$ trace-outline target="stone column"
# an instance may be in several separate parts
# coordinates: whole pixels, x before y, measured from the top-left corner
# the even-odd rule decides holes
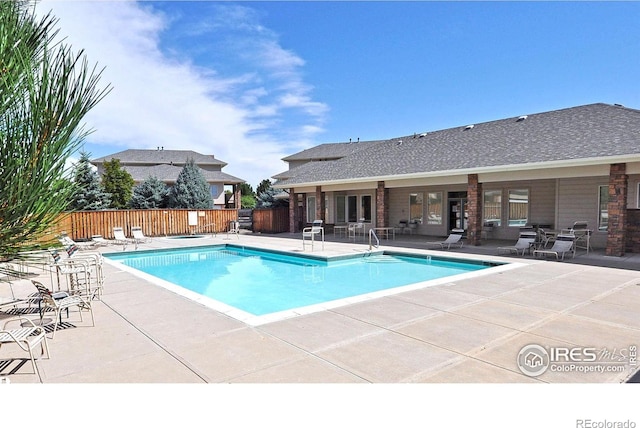
[[[377,185],[376,196],[376,227],[388,227],[389,223],[389,214],[388,197],[389,189],[385,188],[385,181],[379,181]]]
[[[468,221],[467,240],[470,245],[481,245],[482,219],[482,183],[479,183],[477,174],[469,174],[468,177],[467,203],[468,213]]]
[[[308,219],[311,221],[318,219],[323,220],[323,224],[325,219],[324,216],[325,208],[324,197],[324,193],[321,189],[321,186],[316,186],[316,190],[315,194],[316,200],[315,215],[315,219]]]
[[[605,253],[608,256],[623,256],[625,252],[627,229],[627,200],[628,176],[626,173],[626,163],[610,164],[610,171],[608,193],[609,197],[608,204],[608,232],[607,243]]]
[[[235,207],[237,209],[241,209],[241,199],[242,195],[241,194],[241,190],[239,185],[235,185],[234,193]]]
[[[296,233],[297,218],[298,206],[298,197],[293,188],[289,188],[289,233]]]

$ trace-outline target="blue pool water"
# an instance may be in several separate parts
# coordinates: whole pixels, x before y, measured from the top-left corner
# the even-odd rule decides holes
[[[480,262],[463,262],[393,254],[361,255],[329,261],[228,245],[105,255],[110,259],[238,309],[257,316],[359,295],[483,269],[492,265]]]

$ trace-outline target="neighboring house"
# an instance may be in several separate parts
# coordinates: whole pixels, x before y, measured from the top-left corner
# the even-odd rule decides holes
[[[90,161],[98,168],[98,174],[102,175],[104,171],[104,163],[115,158],[119,159],[121,167],[132,175],[135,185],[139,184],[153,175],[170,186],[174,185],[187,160],[192,159],[200,169],[209,186],[215,208],[235,207],[236,201],[240,209],[239,186],[244,180],[222,172],[222,168],[228,164],[210,155],[206,155],[187,150],[166,150],[159,148],[155,150],[130,149]],[[233,186],[231,200],[225,201],[225,186]]]
[[[395,227],[405,220],[412,226],[409,230],[418,234],[444,236],[453,228],[465,228],[469,243],[477,245],[485,238],[516,239],[521,225],[530,224],[558,230],[572,226],[575,221],[588,221],[592,247],[605,247],[608,255],[623,255],[625,251],[640,251],[640,231],[636,231],[640,216],[640,138],[640,111],[621,106],[598,103],[542,113],[519,116],[488,122],[376,141],[322,144],[284,158],[290,169],[277,175],[274,187],[288,190],[295,203],[290,203],[290,231],[299,231],[301,226],[319,218],[330,224],[348,223],[364,218],[370,227]]]

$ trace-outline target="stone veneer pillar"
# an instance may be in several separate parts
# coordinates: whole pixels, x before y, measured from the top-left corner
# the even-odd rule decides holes
[[[325,221],[324,214],[325,211],[324,194],[321,189],[321,186],[316,186],[316,190],[315,194],[316,200],[315,215],[315,219],[308,219],[311,221],[318,219]]]
[[[296,215],[298,211],[297,209],[298,203],[297,204],[298,196],[292,187],[289,191],[289,233],[296,233],[296,228],[297,220]]]
[[[468,219],[467,242],[471,245],[481,245],[482,220],[482,183],[479,183],[477,174],[469,174],[468,177],[467,202]]]
[[[625,252],[627,229],[627,199],[628,177],[625,163],[619,163],[610,165],[610,171],[608,193],[609,197],[608,204],[608,234],[605,252],[606,256],[623,256]]]
[[[234,201],[235,199],[235,207],[236,209],[240,209],[242,208],[241,201],[242,196],[240,186],[238,185],[236,185],[235,190]]]
[[[389,214],[388,197],[389,189],[385,189],[385,182],[380,180],[377,184],[376,197],[376,227],[388,227],[389,223]]]

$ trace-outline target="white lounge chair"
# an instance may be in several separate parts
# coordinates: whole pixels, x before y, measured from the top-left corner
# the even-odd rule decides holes
[[[131,228],[133,239],[138,243],[146,243],[151,242],[151,238],[144,235],[141,227],[137,226],[135,226]]]
[[[95,242],[97,241],[78,242],[74,240],[64,233],[58,237],[59,242],[65,247],[72,246],[70,245],[75,245],[78,249],[83,250],[93,249],[101,243]]]
[[[538,234],[534,231],[524,231],[520,233],[518,241],[512,246],[498,247],[498,252],[506,252],[519,254],[521,252],[524,257],[525,252],[530,250],[536,240]]]
[[[305,239],[310,239],[311,243],[311,248],[313,252],[314,241],[318,238],[316,238],[319,234],[322,244],[322,249],[324,249],[324,229],[322,226],[324,220],[314,220],[311,227],[307,227],[303,229],[302,235],[303,245],[303,251],[305,247]]]
[[[542,255],[547,256],[552,255],[556,257],[556,260],[564,260],[565,254],[571,252],[573,257],[575,257],[575,251],[574,247],[575,241],[575,237],[571,235],[562,234],[557,236],[552,247],[547,250],[534,250],[534,256]]]
[[[127,238],[122,227],[114,227],[113,230],[115,242],[120,245],[123,245],[123,250],[126,249],[126,245],[130,243],[136,244],[135,245],[136,250],[137,248],[137,243],[138,242],[133,239],[129,238]]]
[[[437,242],[427,242],[426,244],[430,246],[440,246],[441,249],[450,249],[452,245],[458,245],[461,249],[463,245],[462,236],[463,230],[453,229],[445,241]]]

